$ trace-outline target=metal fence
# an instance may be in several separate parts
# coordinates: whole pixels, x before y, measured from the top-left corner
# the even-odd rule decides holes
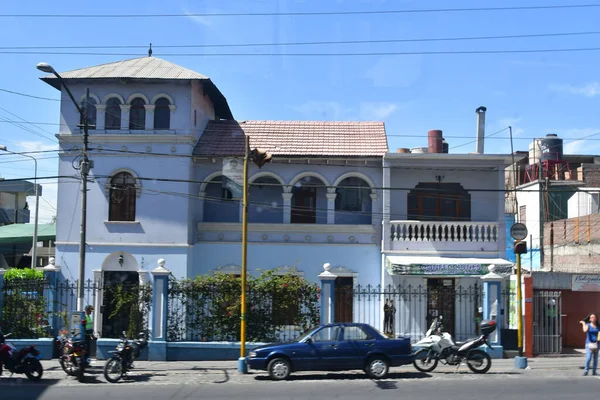
[[[465,340],[479,334],[479,324],[483,316],[483,288],[480,284],[465,287],[453,285],[434,289],[424,285],[414,286],[391,285],[383,287],[379,285],[362,287],[358,285],[354,290],[354,298],[352,306],[353,322],[369,323],[390,336],[410,336],[413,342],[421,340],[435,317],[442,316],[445,330],[451,333],[455,340]],[[501,294],[502,307],[493,306],[491,312],[498,319],[503,319],[499,310],[503,308],[515,297],[514,293],[504,290]],[[508,324],[508,314],[498,325]]]
[[[533,296],[533,319],[533,350],[534,354],[560,354],[562,351],[562,324],[561,320],[562,308],[562,300],[560,291],[552,291],[536,290]]]
[[[235,282],[226,284],[200,284],[193,282],[179,282],[171,280],[169,284],[168,300],[167,341],[240,341],[240,289]],[[249,288],[247,292],[247,310],[246,314],[247,340],[253,342],[275,342],[292,340],[311,327],[319,324],[319,308],[318,295],[310,290],[299,288],[282,291],[265,289],[261,290]]]
[[[77,309],[77,282],[68,280],[53,284],[46,280],[33,280],[18,279],[4,281],[3,294],[4,299],[0,326],[3,332],[10,332],[12,338],[39,338],[56,336],[60,330],[69,326],[69,314]],[[102,286],[88,279],[84,285],[84,305],[97,305],[97,297],[100,293],[104,294],[100,309],[94,312],[93,317],[101,319],[103,328],[112,323],[114,329],[101,332],[101,337],[118,338],[123,330],[133,333],[144,331],[148,332],[148,323],[152,293],[150,285],[131,285],[123,284],[108,286]]]

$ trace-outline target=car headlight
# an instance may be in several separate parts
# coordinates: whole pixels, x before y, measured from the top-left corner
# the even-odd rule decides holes
[[[257,353],[255,351],[251,351],[250,353],[249,351],[249,358],[253,358],[257,356]]]

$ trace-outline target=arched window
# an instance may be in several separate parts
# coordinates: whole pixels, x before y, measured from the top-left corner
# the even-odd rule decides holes
[[[154,129],[160,129],[164,130],[166,129],[170,129],[170,103],[168,99],[163,97],[159,99],[155,102],[154,121]]]
[[[135,221],[136,203],[136,182],[134,177],[128,172],[120,172],[111,178],[109,195],[110,199],[109,210],[109,221]]]
[[[145,105],[145,101],[140,97],[134,99],[131,103],[129,126],[129,130],[141,130],[145,129],[145,120],[146,116]]]
[[[336,212],[335,217],[335,223],[344,224],[372,224],[372,207],[371,190],[367,182],[358,177],[348,177],[339,183],[336,189],[335,208]]]
[[[113,97],[106,102],[105,119],[105,129],[110,130],[119,130],[121,127],[121,110],[120,106],[121,102],[118,98]]]
[[[86,99],[83,100],[80,105],[82,109],[86,110],[87,114],[87,118],[89,129],[95,129],[97,113],[96,106],[96,101],[93,97],[89,97],[86,108]],[[82,125],[84,124],[83,115],[80,115],[80,124]]]

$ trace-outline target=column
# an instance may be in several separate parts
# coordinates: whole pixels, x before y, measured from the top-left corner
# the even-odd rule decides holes
[[[326,194],[327,200],[327,224],[335,224],[335,200],[337,196],[335,188],[328,188],[327,191],[328,193]]]
[[[376,226],[379,225],[379,221],[381,218],[381,216],[378,216],[376,204],[377,204],[378,195],[374,190],[370,195],[371,199],[372,217],[372,224]]]
[[[283,203],[283,223],[286,224],[290,224],[291,222],[291,208],[293,193],[291,193],[291,187],[285,186],[284,187],[284,193],[282,193]]]
[[[121,130],[129,130],[130,110],[131,106],[129,105],[120,105],[121,111]]]
[[[48,323],[51,327],[51,331],[54,338],[57,334],[59,329],[61,328],[60,323],[60,318],[56,315],[57,311],[57,295],[56,293],[58,281],[58,273],[60,269],[55,264],[55,258],[51,257],[49,260],[49,264],[43,268],[44,277],[48,284],[44,291],[44,295],[47,301]]]
[[[105,121],[106,105],[102,104],[103,105],[96,105],[96,113],[97,111],[96,118],[96,130],[105,130]]]
[[[501,284],[503,277],[495,273],[495,266],[493,265],[488,266],[489,273],[481,277],[483,284],[483,320],[494,320],[497,324],[496,330],[490,334],[488,340],[494,349],[492,350],[485,346],[485,351],[489,353],[492,358],[503,358],[503,349],[501,345],[501,337],[500,332],[502,327],[501,312],[502,307],[501,290]]]
[[[199,219],[200,221],[204,221],[204,208],[205,202],[206,192],[200,192],[199,194],[198,211]]]
[[[95,317],[94,320],[94,331],[99,338],[102,331],[102,324],[103,318],[102,314],[103,296],[103,270],[93,270],[94,282],[93,286],[96,290],[96,294],[94,300]]]
[[[331,268],[331,264],[327,263],[323,265],[324,272],[319,275],[319,278],[321,282],[321,288],[320,319],[321,324],[328,324],[334,322],[334,312],[335,308],[334,301],[334,282],[336,278],[336,275],[330,272]]]
[[[170,271],[164,267],[165,263],[165,259],[158,259],[158,267],[151,271],[154,279],[153,290],[152,323],[152,339],[149,348],[149,361],[166,361],[167,357],[167,345],[166,341],[167,323],[168,291],[168,279]]]
[[[4,303],[4,275],[7,271],[4,269],[0,268],[0,320],[2,320],[2,314]]]
[[[154,117],[155,105],[144,105],[145,109],[145,129],[148,130],[154,130]]]
[[[382,187],[383,185],[382,196],[382,237],[383,249],[384,251],[391,250],[391,245],[390,220],[391,208],[390,204],[391,192],[389,189],[391,186],[391,173],[390,162],[384,159],[383,162],[383,180]]]

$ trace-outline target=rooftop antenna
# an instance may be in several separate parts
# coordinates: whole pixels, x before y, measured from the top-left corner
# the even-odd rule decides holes
[[[150,46],[148,52],[148,56],[151,57],[153,52],[152,49],[152,43],[150,43]]]

